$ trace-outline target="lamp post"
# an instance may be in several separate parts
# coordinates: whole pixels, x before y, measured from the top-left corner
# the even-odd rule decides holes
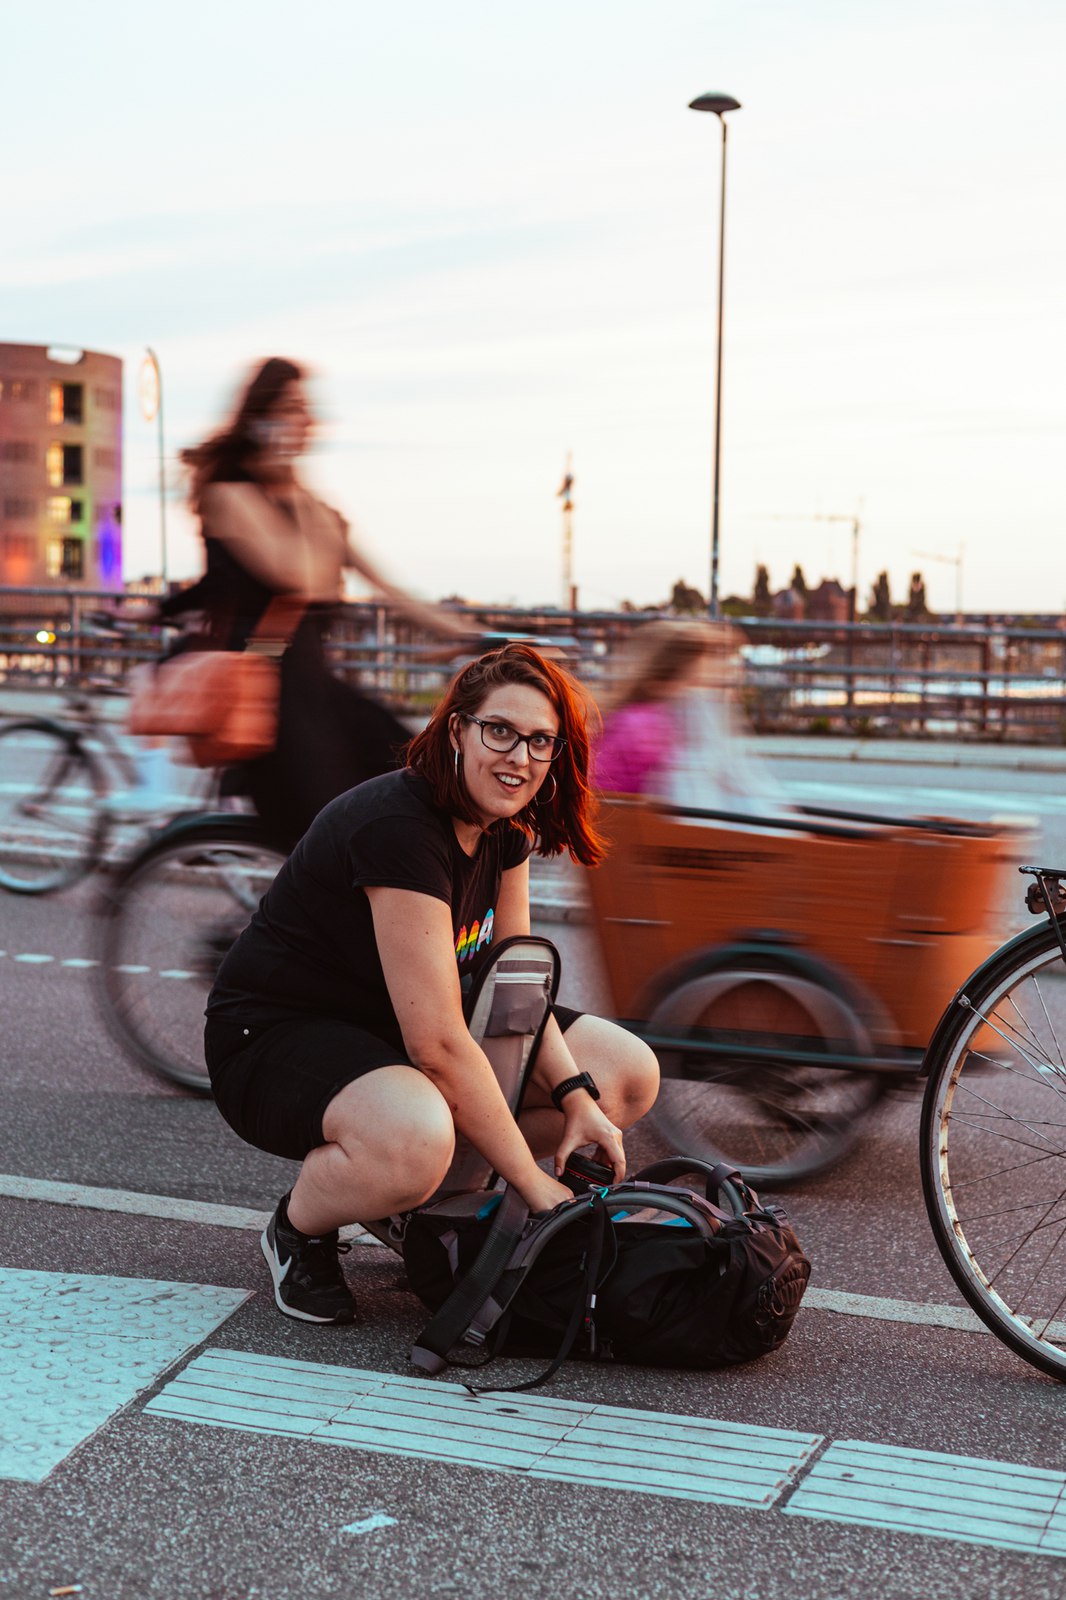
[[[719,119],[722,133],[719,238],[716,378],[715,385],[714,456],[712,503],[712,535],[709,613],[713,619],[719,618],[719,507],[723,315],[725,217],[727,136],[726,113],[740,109],[740,103],[730,96],[708,92],[690,102],[690,110],[714,113]]]
[[[161,371],[157,357],[151,347],[147,347],[142,365],[139,383],[139,393],[142,415],[147,423],[158,419],[159,487],[162,591],[166,594],[168,579],[167,541],[166,527],[163,405]]]

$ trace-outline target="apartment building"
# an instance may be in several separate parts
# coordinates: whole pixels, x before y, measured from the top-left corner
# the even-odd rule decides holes
[[[64,347],[0,343],[0,585],[120,589],[122,585],[122,360],[115,356]]]

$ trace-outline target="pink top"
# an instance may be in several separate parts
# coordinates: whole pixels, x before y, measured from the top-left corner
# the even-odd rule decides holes
[[[660,792],[656,779],[669,761],[678,737],[678,729],[669,704],[664,701],[626,705],[605,718],[603,732],[594,753],[593,776],[596,786],[605,791],[635,794]]]

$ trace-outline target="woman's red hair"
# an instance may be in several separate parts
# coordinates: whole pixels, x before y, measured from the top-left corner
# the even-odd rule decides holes
[[[435,804],[460,821],[480,824],[455,762],[450,732],[453,718],[479,714],[491,692],[505,685],[524,685],[544,693],[559,717],[559,734],[567,742],[548,770],[557,787],[548,799],[552,785],[547,779],[535,799],[510,821],[534,841],[536,853],[550,858],[567,850],[574,860],[586,866],[596,866],[606,855],[606,844],[592,823],[593,797],[589,782],[590,757],[588,727],[589,701],[571,675],[525,643],[509,643],[484,655],[467,665],[452,681],[425,728],[411,741],[406,762],[428,783]]]

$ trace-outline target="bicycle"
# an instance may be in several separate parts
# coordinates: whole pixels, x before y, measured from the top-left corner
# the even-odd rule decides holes
[[[126,691],[106,679],[64,691],[66,715],[64,719],[34,714],[10,717],[0,727],[0,889],[35,896],[60,891],[78,882],[105,859],[113,827],[134,814],[114,802],[139,784],[135,757],[111,719],[102,713],[102,701],[124,697]],[[123,623],[103,613],[94,619],[101,634],[122,631]],[[201,781],[197,791],[175,803],[202,808],[210,794]]]
[[[1066,908],[1066,869],[1024,866],[1018,870],[1036,880],[1026,890],[1027,909],[1047,920],[1010,940],[983,962],[958,990],[933,1035],[922,1067],[927,1076],[921,1119],[921,1170],[926,1207],[940,1251],[962,1294],[983,1323],[1014,1352],[1051,1377],[1066,1381]]]
[[[257,818],[246,814],[204,812],[179,817],[148,839],[105,885],[99,903],[98,965],[94,973],[100,1011],[115,1041],[151,1073],[204,1095],[211,1092],[202,1052],[203,1018],[206,1000],[222,958],[250,918],[284,860],[284,852],[267,842]]]

